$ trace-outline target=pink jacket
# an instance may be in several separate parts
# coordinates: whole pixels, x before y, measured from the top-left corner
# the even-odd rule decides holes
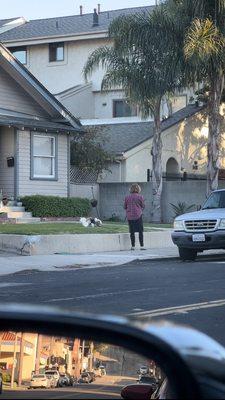
[[[137,220],[142,216],[143,210],[145,207],[144,200],[143,196],[137,193],[133,193],[125,197],[124,208],[126,211],[127,220]]]

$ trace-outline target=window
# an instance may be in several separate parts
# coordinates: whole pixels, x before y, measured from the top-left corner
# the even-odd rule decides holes
[[[31,151],[32,155],[32,164],[31,168],[32,174],[31,173],[32,178],[55,179],[56,177],[56,136],[32,135],[32,147]]]
[[[27,64],[27,47],[25,46],[23,47],[17,47],[11,48],[9,49],[14,56],[23,64]]]
[[[127,100],[114,100],[113,103],[113,117],[115,118],[122,117],[126,117],[137,116],[137,106],[130,105],[125,101]]]
[[[53,43],[49,44],[49,61],[51,62],[64,61],[64,44],[63,42],[61,43]]]

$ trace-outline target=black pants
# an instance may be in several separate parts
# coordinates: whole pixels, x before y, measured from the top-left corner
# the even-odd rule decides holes
[[[139,234],[139,242],[141,247],[145,246],[144,245],[143,228],[143,221],[141,216],[138,220],[128,220],[130,235],[131,243],[132,247],[135,247],[135,232],[138,232]]]

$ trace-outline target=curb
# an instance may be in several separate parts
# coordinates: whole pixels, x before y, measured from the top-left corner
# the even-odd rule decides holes
[[[132,262],[137,261],[143,262],[148,261],[179,261],[189,263],[190,261],[182,261],[179,256],[164,256],[166,257],[161,257],[141,259],[137,259],[132,261]],[[201,259],[206,260],[213,261],[212,258],[212,257],[216,258],[222,258],[225,262],[225,253],[220,253],[216,254],[206,254],[198,255],[195,261],[191,261],[193,262],[195,262]]]

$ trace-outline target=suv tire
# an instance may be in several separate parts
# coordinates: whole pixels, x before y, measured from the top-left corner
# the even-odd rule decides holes
[[[178,250],[179,248],[179,254],[180,258],[184,261],[195,261],[197,257],[197,250],[186,248],[179,247]]]

